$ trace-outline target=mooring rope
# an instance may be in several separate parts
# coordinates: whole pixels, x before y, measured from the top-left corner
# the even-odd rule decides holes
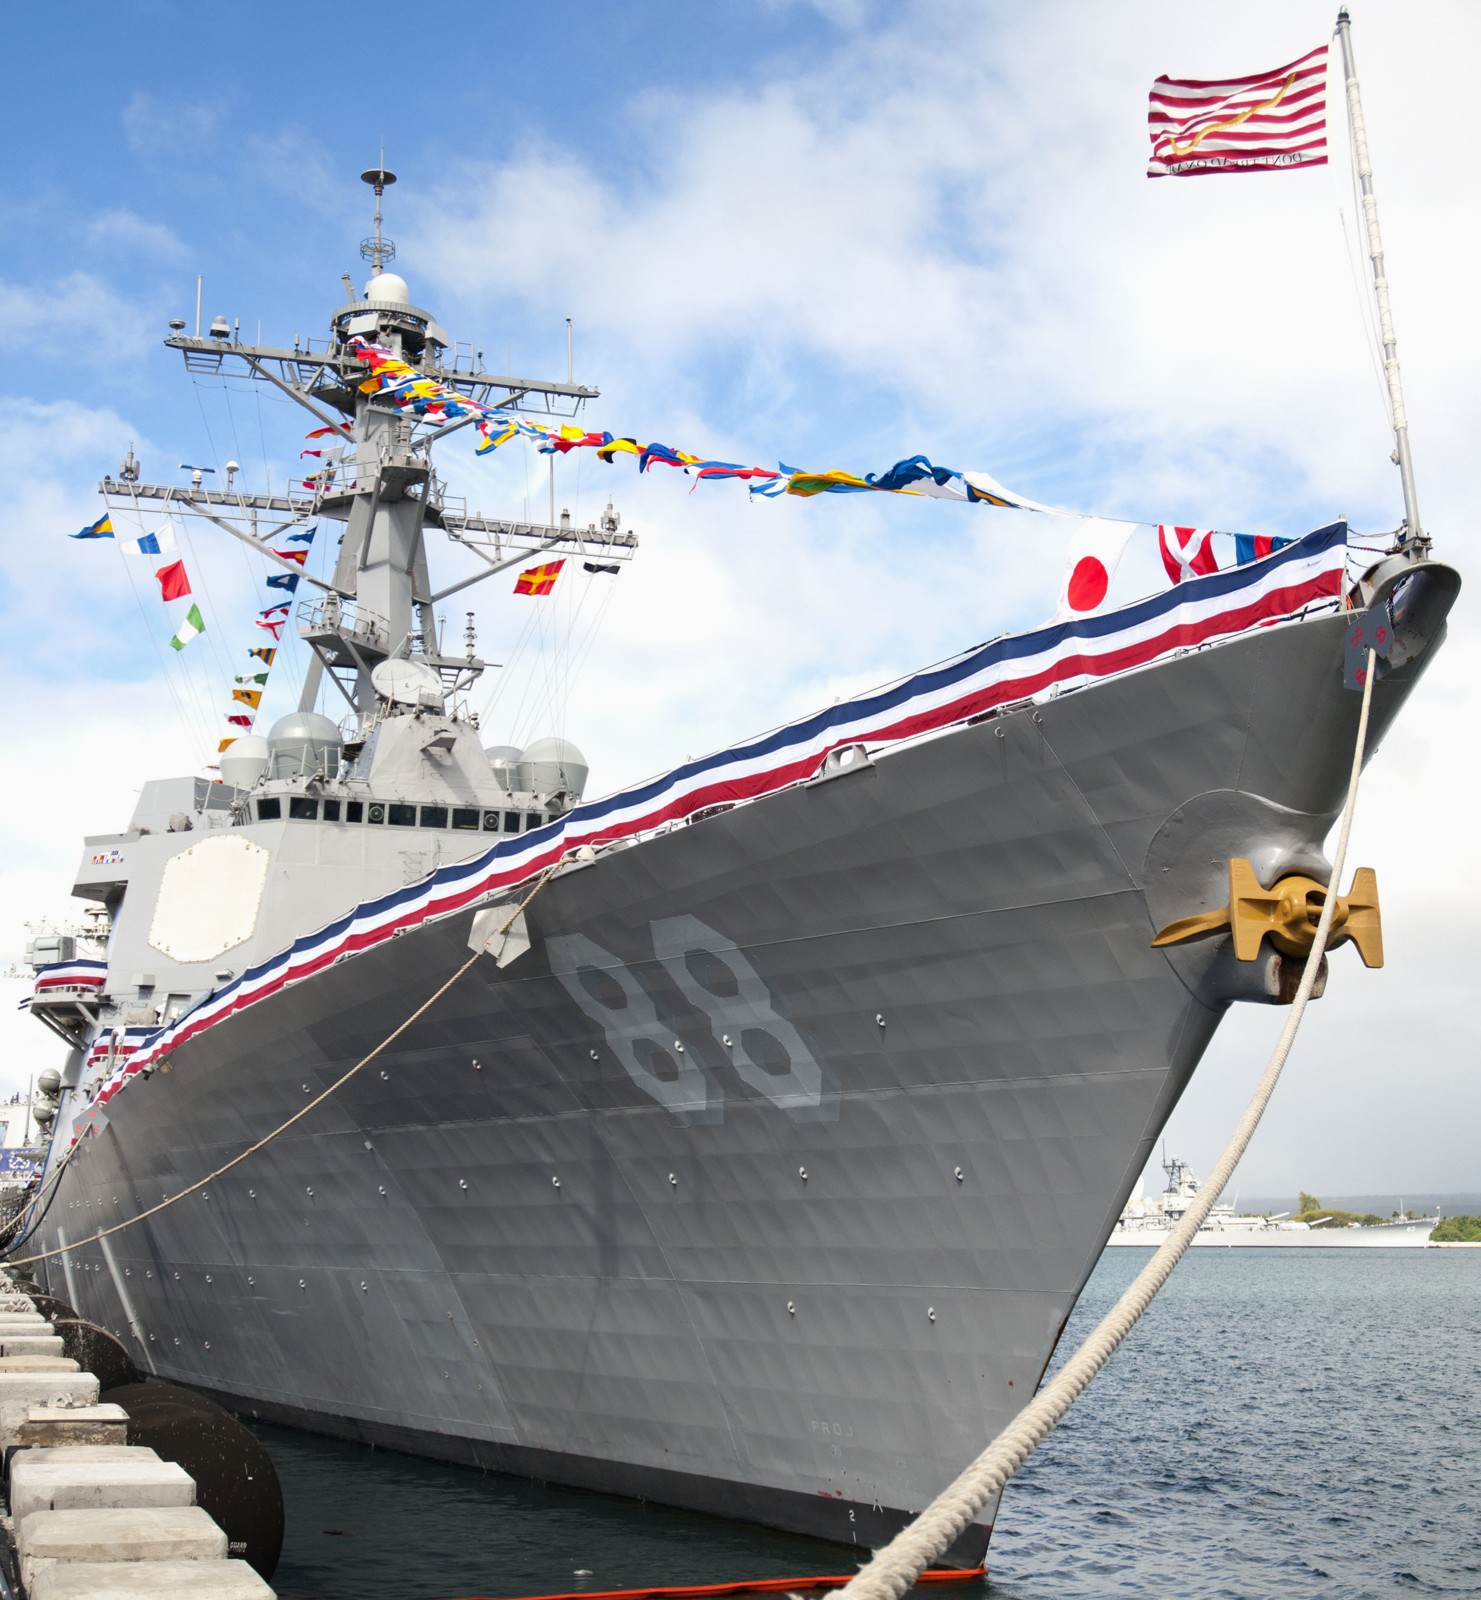
[[[1058,1372],[985,1450],[916,1518],[874,1556],[834,1597],[838,1600],[899,1600],[952,1544],[1054,1428],[1137,1323],[1188,1248],[1240,1161],[1271,1099],[1313,991],[1338,901],[1338,887],[1346,856],[1365,750],[1376,655],[1368,650],[1361,707],[1347,794],[1329,888],[1292,1007],[1253,1097],[1212,1174],[1173,1232],[1113,1307]]]
[[[137,1214],[80,1240],[27,1256],[6,1260],[6,1266],[24,1266],[74,1251],[129,1228],[167,1209],[217,1180],[271,1143],[333,1095],[401,1036],[465,975],[486,951],[482,945],[467,961],[395,1029],[344,1074],[271,1132],[207,1175],[186,1188]],[[506,934],[563,863],[560,859],[545,871],[497,932]]]

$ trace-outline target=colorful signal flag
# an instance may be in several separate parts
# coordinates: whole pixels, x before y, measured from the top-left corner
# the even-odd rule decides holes
[[[542,596],[550,594],[564,563],[563,559],[527,569],[519,574],[514,590],[516,594]]]
[[[192,592],[183,560],[178,560],[156,570],[155,575],[160,584],[163,601],[169,601],[186,597]]]
[[[193,639],[206,631],[202,615],[197,604],[192,604],[184,620],[170,641],[171,649],[182,650]]]

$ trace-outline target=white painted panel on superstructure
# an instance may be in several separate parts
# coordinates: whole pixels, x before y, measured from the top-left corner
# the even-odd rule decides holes
[[[240,835],[217,835],[188,848],[171,859],[165,866],[148,941],[152,947],[180,962],[210,961],[249,938],[256,925],[270,860],[270,851]]]

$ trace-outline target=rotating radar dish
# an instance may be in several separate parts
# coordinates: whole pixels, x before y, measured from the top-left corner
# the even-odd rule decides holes
[[[380,663],[371,672],[372,686],[389,703],[417,707],[441,707],[445,698],[441,678],[433,668],[422,662],[393,657]]]

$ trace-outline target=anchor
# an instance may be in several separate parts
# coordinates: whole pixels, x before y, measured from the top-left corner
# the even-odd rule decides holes
[[[1257,958],[1262,940],[1268,937],[1273,948],[1284,955],[1299,957],[1310,952],[1329,887],[1303,874],[1289,874],[1267,889],[1260,884],[1248,859],[1234,858],[1229,861],[1229,901],[1224,908],[1179,919],[1165,926],[1152,942],[1154,947],[1168,946],[1229,930],[1236,958],[1249,963]],[[1383,966],[1383,947],[1376,876],[1371,868],[1356,869],[1348,896],[1338,897],[1327,948],[1348,942],[1355,944],[1365,967],[1376,968]]]

